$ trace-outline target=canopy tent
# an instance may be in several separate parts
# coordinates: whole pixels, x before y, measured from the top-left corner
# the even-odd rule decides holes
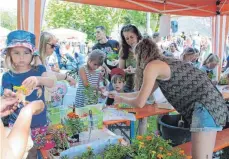
[[[129,9],[143,11],[159,13],[164,14],[168,14],[190,16],[201,16],[205,17],[208,16],[212,17],[212,30],[213,50],[222,60],[222,53],[224,49],[229,28],[229,0],[64,0],[66,1],[78,3],[88,4],[100,6],[119,8]],[[28,30],[35,33],[36,37],[37,37],[36,42],[37,45],[40,34],[40,31],[43,17],[43,13],[46,0],[18,0],[18,29],[23,29]],[[219,67],[219,73],[221,68]]]
[[[46,31],[52,33],[54,35],[61,41],[69,39],[71,39],[77,42],[85,42],[87,37],[88,36],[84,33],[76,30],[63,28],[57,28],[59,29],[54,29]]]
[[[135,10],[165,14],[181,15],[188,16],[215,16],[217,11],[218,14],[220,11],[221,15],[229,15],[229,1],[227,0],[64,0],[66,1],[93,5],[110,7],[117,8],[121,8]]]

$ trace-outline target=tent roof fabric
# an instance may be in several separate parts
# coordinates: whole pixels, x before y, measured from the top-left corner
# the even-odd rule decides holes
[[[182,15],[189,16],[200,16],[204,17],[208,16],[212,16],[216,15],[217,11],[219,11],[221,15],[229,15],[229,0],[64,0],[66,1],[78,3],[88,4],[93,5],[110,7],[128,9],[142,11],[159,13],[166,14]],[[217,6],[217,1],[219,2]]]

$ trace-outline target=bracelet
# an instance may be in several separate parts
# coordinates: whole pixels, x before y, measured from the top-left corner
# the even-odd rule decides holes
[[[66,80],[68,76],[66,73],[66,76],[64,80]]]

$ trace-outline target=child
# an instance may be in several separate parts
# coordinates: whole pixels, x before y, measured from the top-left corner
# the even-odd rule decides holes
[[[114,90],[115,91],[118,93],[122,93],[124,92],[123,88],[124,90],[125,82],[125,74],[124,70],[123,70],[119,68],[114,68],[113,70],[112,68],[111,75],[111,83]],[[114,100],[112,98],[108,98],[106,104],[108,105],[112,105],[114,104]]]
[[[88,56],[88,60],[86,65],[81,67],[79,70],[79,82],[78,87],[76,93],[75,103],[76,107],[82,107],[86,105],[93,104],[97,104],[98,100],[97,92],[99,87],[100,79],[100,71],[96,69],[103,65],[104,59],[104,52],[100,51],[102,50],[95,49],[97,50],[93,50]],[[89,92],[90,98],[86,95],[88,95]]]
[[[35,61],[33,53],[35,49],[35,35],[29,32],[21,30],[17,30],[10,33],[7,37],[7,46],[3,53],[6,53],[5,60],[5,64],[9,71],[5,73],[2,78],[2,84],[3,90],[8,89],[12,90],[21,86],[26,89],[26,94],[25,101],[31,102],[36,100],[40,100],[45,101],[44,96],[44,90],[43,86],[49,87],[53,87],[54,81],[49,78],[42,76],[46,76],[46,70],[43,65],[34,66]],[[37,149],[42,147],[45,143],[45,139],[47,127],[46,106],[45,109],[38,115],[33,116],[31,124],[31,128],[32,138],[34,142],[34,147],[30,150],[28,158],[35,158],[37,155]],[[20,105],[14,113],[9,116],[9,125],[12,127],[16,120],[21,110],[24,105]],[[35,89],[40,86],[41,94]]]
[[[104,66],[100,66],[99,68],[101,76],[100,79],[101,77],[99,85],[99,89],[101,92],[101,94],[98,100],[98,104],[99,103],[105,104],[107,99],[107,97],[106,99],[108,93],[109,87],[110,81],[109,83],[108,76],[105,66],[104,68]]]
[[[203,62],[203,64],[200,68],[200,70],[201,70],[207,74],[208,76],[213,82],[214,84],[218,83],[216,81],[216,69],[215,69],[216,67],[219,63],[219,59],[217,55],[211,53]]]

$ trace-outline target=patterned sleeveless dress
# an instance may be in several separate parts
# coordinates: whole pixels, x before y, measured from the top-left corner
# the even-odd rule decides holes
[[[215,121],[218,126],[224,126],[227,120],[228,116],[228,110],[227,105],[221,94],[217,89],[212,83],[205,73],[188,63],[178,60],[170,58],[164,58],[164,57],[160,59],[169,65],[171,70],[171,76],[169,80],[157,80],[158,85],[170,104],[172,104],[175,109],[184,116],[185,119],[191,124],[192,115],[196,101],[197,102],[201,103],[208,111],[211,115]]]
[[[75,100],[76,107],[81,107],[85,106],[90,99],[87,99],[86,95],[85,97],[85,88],[83,84],[83,82],[81,78],[79,78],[78,88],[77,88]],[[88,81],[91,86],[96,86],[97,88],[99,84],[100,74],[100,73],[97,69],[93,74],[89,73],[87,66],[86,65],[84,66],[83,67],[85,71],[86,75]],[[94,99],[93,101],[97,101],[98,102],[98,99]],[[93,103],[93,104],[97,104],[98,103]]]

